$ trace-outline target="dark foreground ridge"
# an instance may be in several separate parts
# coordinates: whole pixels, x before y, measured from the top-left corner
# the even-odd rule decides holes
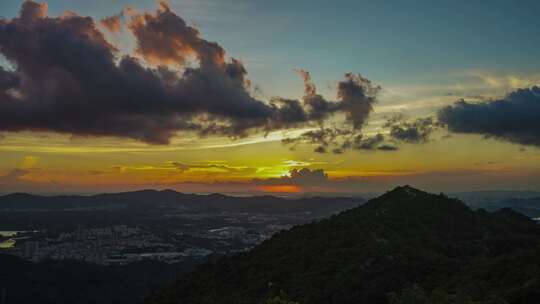
[[[294,227],[288,231],[282,232],[248,252],[202,265],[172,286],[146,301],[150,304],[179,303],[218,303],[222,304],[257,303],[355,303],[413,303],[417,304],[428,303],[538,303],[540,296],[540,226],[521,214],[505,209],[490,213],[482,210],[472,211],[458,200],[417,190],[407,185],[395,189],[358,207],[318,222]]]
[[[23,304],[27,303],[52,304],[117,304],[128,303],[133,304],[140,303],[157,288],[173,283],[176,277],[193,268],[193,265],[183,264],[167,264],[154,261],[145,261],[122,266],[104,266],[76,261],[56,261],[50,260],[37,263],[26,261],[15,256],[0,254],[0,304]]]

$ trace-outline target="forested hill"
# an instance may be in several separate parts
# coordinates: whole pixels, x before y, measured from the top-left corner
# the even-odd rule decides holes
[[[277,235],[248,252],[203,265],[177,282],[174,286],[147,300],[147,303],[218,303],[222,304],[257,303],[355,303],[416,303],[538,303],[540,296],[540,226],[521,214],[505,209],[490,213],[482,210],[472,211],[458,200],[417,190],[408,186],[395,188],[363,205],[315,223],[298,226]]]

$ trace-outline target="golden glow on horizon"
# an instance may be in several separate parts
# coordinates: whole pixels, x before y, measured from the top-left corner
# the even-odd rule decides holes
[[[3,152],[0,161],[0,192],[25,191],[46,191],[41,189],[51,189],[61,193],[75,188],[80,192],[111,191],[146,188],[172,188],[187,192],[203,192],[230,191],[235,186],[234,191],[251,191],[293,193],[307,189],[289,188],[271,188],[249,187],[249,183],[255,179],[263,180],[271,178],[277,179],[287,175],[292,168],[324,169],[332,183],[319,189],[325,192],[333,192],[332,185],[369,181],[366,187],[375,187],[377,183],[408,180],[413,184],[419,177],[424,183],[445,181],[454,176],[470,176],[471,180],[487,183],[482,188],[489,187],[491,179],[498,178],[513,183],[521,182],[523,189],[533,189],[540,170],[540,149],[529,147],[522,151],[520,146],[472,135],[460,135],[444,139],[437,138],[432,142],[422,145],[402,145],[400,150],[392,152],[368,151],[349,151],[341,155],[312,153],[313,146],[305,145],[292,150],[278,142],[266,142],[242,146],[181,151],[143,151],[123,153],[86,152],[82,153],[43,153]],[[4,177],[15,169],[24,170],[10,180]],[[312,186],[309,191],[318,190]]]
[[[273,185],[271,186],[260,186],[256,189],[258,189],[264,192],[279,193],[298,193],[303,192],[303,191],[302,187],[294,185]]]

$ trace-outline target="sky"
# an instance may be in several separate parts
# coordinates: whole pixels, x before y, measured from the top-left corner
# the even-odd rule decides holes
[[[97,1],[51,0],[45,2],[10,0],[0,2],[0,192],[63,193],[111,192],[150,188],[199,193],[221,192],[236,194],[350,194],[382,191],[406,183],[429,191],[540,190],[540,52],[540,21],[535,14],[540,8],[539,1],[318,1],[300,1],[136,0]]]

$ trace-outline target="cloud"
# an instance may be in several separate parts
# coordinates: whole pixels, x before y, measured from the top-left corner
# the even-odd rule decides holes
[[[205,163],[195,163],[169,162],[156,166],[120,167],[124,170],[154,170],[163,169],[161,181],[151,184],[139,184],[137,188],[145,187],[160,188],[173,188],[191,192],[221,192],[228,193],[237,192],[241,193],[276,192],[335,192],[340,191],[349,192],[357,181],[345,180],[331,180],[323,169],[293,168],[289,170],[287,174],[276,178],[250,178],[258,172],[265,172],[267,168],[255,168],[243,166],[234,166],[218,161],[214,162],[210,161]],[[313,165],[313,163],[286,161],[286,166],[297,164],[301,166]],[[206,173],[203,179],[190,173]]]
[[[335,154],[341,154],[348,150],[369,150],[394,151],[398,149],[398,148],[385,143],[386,139],[384,135],[380,133],[370,136],[364,135],[353,129],[328,128],[322,127],[321,128],[303,133],[299,136],[295,138],[286,138],[282,140],[282,143],[286,145],[291,145],[291,149],[293,149],[300,143],[304,143],[316,145],[314,152],[319,153],[326,153],[330,151]]]
[[[419,118],[411,122],[403,121],[404,118],[402,116],[398,116],[391,119],[385,124],[385,127],[390,128],[390,136],[395,140],[403,142],[419,144],[428,142],[430,136],[437,126],[432,117]]]
[[[329,128],[321,126],[319,129],[308,131],[303,133],[299,136],[294,138],[286,138],[282,140],[282,143],[288,145],[293,145],[292,150],[298,143],[305,143],[317,145],[313,152],[322,153],[326,153],[329,147],[341,146],[340,138],[344,136],[349,136],[351,131],[343,129],[335,128]]]
[[[7,71],[2,67],[0,65],[0,94],[2,94],[1,98],[6,98],[11,94],[8,90],[19,85],[20,83],[20,78],[15,75],[14,73]]]
[[[361,132],[370,114],[373,110],[373,106],[377,101],[376,97],[381,88],[372,84],[370,80],[366,79],[362,75],[349,73],[345,74],[345,79],[339,82],[337,92],[338,101],[329,101],[317,93],[316,86],[312,83],[310,73],[302,69],[294,70],[304,79],[304,95],[302,99],[304,106],[308,108],[307,119],[317,121],[319,126],[319,129],[306,132],[294,138],[287,138],[281,141],[285,144],[292,144],[293,149],[298,143],[305,143],[317,145],[313,151],[317,153],[325,153],[331,148],[332,153],[340,154],[349,148],[354,147],[351,143],[351,138],[362,138]],[[335,112],[341,112],[345,114],[345,122],[339,127],[334,126],[330,127],[326,127],[323,122]]]
[[[387,140],[383,134],[379,133],[371,136],[367,136],[360,134],[352,138],[352,140],[345,141],[342,145],[342,150],[351,148],[357,150],[372,150],[389,151],[393,151],[398,150],[398,148],[389,144],[384,142]]]
[[[166,2],[161,1],[159,10],[155,14],[147,13],[133,15],[128,23],[128,26],[135,36],[137,43],[136,53],[140,55],[147,61],[156,64],[176,64],[183,65],[192,57],[196,57],[201,65],[223,65],[225,62],[225,50],[215,42],[210,42],[201,38],[198,30],[186,24],[186,22],[172,11]]]
[[[211,73],[192,68],[182,77],[164,67],[153,69],[144,67],[135,57],[125,56],[116,62],[116,49],[107,42],[90,17],[71,15],[54,18],[46,17],[43,7],[27,0],[23,5],[20,18],[0,21],[0,43],[2,54],[18,68],[2,78],[3,97],[0,101],[0,129],[7,131],[34,130],[52,131],[79,135],[112,136],[127,137],[151,143],[167,143],[178,130],[199,130],[203,128],[201,124],[192,120],[194,116],[202,113],[231,120],[240,125],[244,122],[257,121],[261,123],[273,114],[269,106],[250,97],[232,71],[238,63],[233,62]],[[18,94],[7,94],[11,91]]]
[[[364,124],[367,118],[373,109],[373,105],[376,101],[375,95],[382,89],[378,86],[373,86],[370,80],[367,79],[358,74],[347,73],[345,76],[345,80],[338,83],[338,95],[341,100],[341,106],[346,110],[347,120],[351,122],[354,129],[360,129]]]
[[[374,136],[369,137],[357,136],[355,139],[353,144],[354,148],[362,150],[372,150],[375,148],[384,141],[384,136],[381,134],[377,134]]]
[[[246,167],[242,166],[233,166],[226,164],[216,163],[194,164],[189,164],[178,162],[171,162],[172,165],[181,173],[189,171],[219,172],[227,173],[230,175],[240,175],[251,174],[256,172],[255,168]]]
[[[435,121],[433,117],[419,118],[413,121],[406,121],[405,115],[396,115],[388,120],[382,127],[388,132],[388,135],[384,135],[385,132],[367,136],[360,131],[353,128],[321,127],[318,129],[306,132],[295,138],[286,138],[282,140],[283,144],[290,145],[293,150],[300,142],[318,145],[313,152],[322,153],[327,153],[329,150],[336,154],[341,154],[348,150],[364,150],[395,151],[399,150],[398,143],[402,142],[419,144],[428,142],[432,133],[439,127],[439,123]]]
[[[25,176],[30,173],[31,173],[29,170],[16,168],[10,171],[6,174],[2,176],[0,176],[0,184],[8,184],[12,183],[19,182],[21,178]]]
[[[65,189],[70,192],[69,187],[74,186],[70,184],[59,184],[49,177],[49,171],[39,168],[33,167],[31,168],[15,168],[0,176],[0,192],[5,193],[23,192],[34,193],[57,193],[61,189]]]
[[[481,134],[485,136],[520,144],[540,147],[540,87],[535,86],[527,89],[519,89],[509,94],[504,98],[495,100],[473,103],[463,100],[458,101],[451,105],[442,108],[438,113],[438,117],[439,121],[448,127],[449,131],[457,133],[472,133]]]
[[[466,76],[468,76],[474,80],[479,80],[491,90],[499,90],[499,89],[508,91],[511,90],[515,90],[521,88],[531,87],[540,84],[540,73],[516,74],[505,74],[482,71],[469,71]]]
[[[300,169],[293,169],[289,171],[288,175],[284,175],[278,178],[255,179],[243,184],[249,188],[253,188],[254,191],[289,193],[305,193],[309,192],[313,193],[320,192],[338,192],[343,191],[348,192],[351,186],[350,182],[346,180],[342,181],[331,180],[323,169],[315,169],[304,168]]]
[[[383,151],[397,151],[399,148],[395,146],[391,145],[383,144],[385,145],[378,146],[377,149]]]
[[[315,169],[303,168],[301,169],[293,169],[289,171],[289,175],[285,175],[279,178],[259,179],[254,179],[253,182],[259,185],[295,185],[299,186],[318,185],[323,185],[328,183],[329,179],[327,174],[321,169]]]
[[[310,119],[323,120],[333,113],[340,111],[346,113],[346,120],[351,123],[352,127],[357,130],[363,126],[373,109],[373,104],[377,101],[376,96],[379,92],[381,88],[372,84],[371,81],[359,74],[345,73],[345,79],[339,82],[337,92],[338,102],[327,101],[322,95],[317,94],[316,86],[312,82],[310,72],[301,69],[294,70],[304,79],[304,91],[303,102],[309,109],[309,115]]]
[[[238,138],[249,134],[321,123],[336,112],[346,113],[346,124],[359,131],[367,119],[380,88],[358,74],[347,73],[344,80],[338,83],[337,101],[329,101],[308,90],[303,100],[275,98],[269,101],[259,100],[250,95],[251,82],[247,79],[247,72],[241,61],[227,57],[225,51],[219,44],[203,39],[197,29],[187,25],[181,17],[175,14],[164,1],[154,13],[139,13],[131,9],[127,26],[136,39],[135,55],[118,56],[119,51],[108,42],[91,17],[83,17],[71,12],[59,17],[48,17],[46,5],[27,0],[22,5],[20,16],[12,19],[0,19],[0,53],[14,66],[15,70],[0,69],[0,131],[48,131],[83,136],[109,136],[129,138],[152,144],[167,144],[179,131],[196,132],[201,135],[224,135]],[[116,30],[119,19],[114,17],[105,21]]]
[[[20,12],[20,18],[21,20],[31,22],[40,19],[45,18],[47,15],[48,7],[47,3],[38,3],[31,1],[26,1],[22,3],[22,6]]]
[[[186,164],[178,162],[172,162],[172,163],[178,170],[179,171],[182,173],[189,170],[190,168],[190,166]]]
[[[173,176],[179,176],[179,174],[188,173],[204,173],[204,176],[209,177],[217,176],[238,177],[252,176],[258,170],[255,168],[244,166],[237,166],[219,162],[219,163],[209,161],[209,162],[186,163],[175,161],[169,161],[159,164],[133,165],[117,165],[112,167],[113,171],[122,173],[130,171],[134,172],[141,171],[145,171],[149,174],[164,174],[168,177]],[[111,171],[102,171],[102,173],[109,172]]]
[[[40,158],[35,156],[25,156],[22,161],[20,165],[20,168],[25,169],[30,169],[35,167],[39,161]]]
[[[310,118],[317,120],[321,122],[325,119],[332,113],[340,109],[340,104],[330,102],[325,99],[322,95],[317,94],[317,90],[315,85],[312,81],[310,72],[302,69],[295,69],[296,72],[301,76],[304,81],[304,90],[303,103],[309,108],[310,112]]]
[[[323,154],[327,152],[327,148],[323,146],[319,146],[317,147],[313,150],[314,152]]]
[[[122,13],[111,16],[107,17],[106,17],[100,20],[100,24],[106,28],[109,31],[113,33],[117,33],[121,31],[123,14]]]
[[[25,178],[32,174],[40,174],[45,171],[36,166],[41,158],[29,155],[24,157],[23,158],[17,168],[12,169],[5,174],[0,176],[0,185],[4,185],[7,190],[11,186],[19,186],[32,185],[32,180]],[[16,189],[12,189],[12,191]]]

